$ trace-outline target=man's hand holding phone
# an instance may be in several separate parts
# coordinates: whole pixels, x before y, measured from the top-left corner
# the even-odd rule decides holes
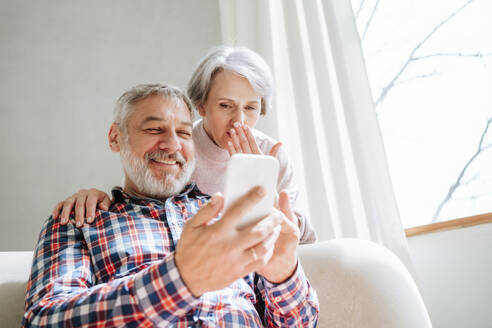
[[[240,229],[237,228],[238,223],[249,210],[266,195],[262,187],[255,187],[241,197],[228,208],[217,222],[209,224],[223,208],[223,197],[219,194],[214,195],[209,203],[202,207],[199,212],[186,222],[174,256],[174,260],[183,280],[193,295],[197,297],[208,291],[219,290],[250,273],[263,269],[273,255],[283,219],[282,214],[278,211],[274,211],[260,220]]]
[[[268,263],[260,270],[257,273],[263,276],[269,281],[273,283],[280,283],[290,278],[297,268],[297,246],[299,242],[300,234],[298,226],[296,223],[296,218],[291,208],[288,196],[286,192],[281,192],[279,195],[279,211],[282,217],[281,230],[276,242],[273,254]]]
[[[280,211],[272,207],[270,213],[265,217],[239,229],[238,223],[244,215],[265,196],[263,188],[255,187],[245,194],[226,210],[219,221],[209,224],[223,208],[223,197],[219,194],[214,195],[211,201],[207,204],[192,218],[186,222],[174,256],[175,262],[183,280],[193,295],[197,297],[208,291],[221,289],[251,272],[257,272],[273,283],[279,283],[288,279],[296,269],[297,262],[296,249],[299,238],[299,230],[292,220],[288,197],[284,192],[280,193]]]
[[[265,190],[266,196],[251,208],[238,223],[238,230],[248,226],[269,214],[276,213],[282,217],[280,234],[276,242],[272,256],[258,272],[271,282],[276,283],[283,282],[291,276],[297,267],[297,246],[299,242],[300,232],[289,202],[287,193],[283,192],[278,195],[276,189],[276,185],[278,174],[278,163],[276,159],[270,156],[245,154],[236,154],[230,158],[226,176],[225,197],[226,209],[239,197],[255,186],[260,186]],[[265,252],[260,246],[251,248],[253,254]]]

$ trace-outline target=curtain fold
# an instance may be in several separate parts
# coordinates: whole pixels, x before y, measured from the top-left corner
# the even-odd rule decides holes
[[[301,202],[317,231],[320,240],[347,237],[362,238],[382,244],[391,250],[413,271],[389,175],[384,148],[370,90],[360,42],[349,0],[219,0],[224,44],[247,46],[261,54],[271,66],[275,81],[274,109],[259,123],[258,128],[283,142],[294,166],[302,195]]]

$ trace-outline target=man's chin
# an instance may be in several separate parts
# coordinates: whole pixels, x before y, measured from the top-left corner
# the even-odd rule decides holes
[[[151,159],[140,159],[133,154],[128,148],[122,148],[121,153],[121,160],[125,174],[136,188],[135,192],[145,195],[149,197],[161,199],[177,194],[182,191],[189,181],[195,166],[195,162],[192,158],[184,164],[178,163],[174,164],[170,164],[163,160],[159,162]]]
[[[153,178],[158,181],[172,181],[176,182],[182,174],[182,167],[179,165],[164,165],[157,163],[149,163],[150,172]]]
[[[176,179],[169,177],[159,180],[151,181],[153,182],[147,181],[142,189],[147,196],[153,198],[161,199],[169,197],[178,194],[182,191],[186,184]]]

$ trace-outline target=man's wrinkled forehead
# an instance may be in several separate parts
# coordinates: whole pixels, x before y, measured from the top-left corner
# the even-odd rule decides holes
[[[132,104],[133,110],[130,119],[131,122],[133,118],[138,117],[138,122],[133,122],[140,126],[151,122],[166,123],[172,118],[180,124],[191,128],[193,127],[191,111],[187,105],[182,99],[175,97],[171,97],[156,94],[140,99]],[[156,102],[148,102],[152,100],[156,100]],[[149,98],[155,98],[150,100]],[[157,103],[156,97],[158,99]]]
[[[147,123],[150,122],[164,123],[169,120],[168,118],[159,116],[149,115],[145,117],[144,117],[141,123],[139,124],[144,125]],[[186,127],[193,128],[193,122],[192,124],[191,120],[180,120],[179,123],[181,125],[188,126]]]

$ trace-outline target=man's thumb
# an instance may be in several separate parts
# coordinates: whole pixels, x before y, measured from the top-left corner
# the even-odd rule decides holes
[[[213,219],[219,214],[223,207],[224,202],[224,198],[222,194],[218,192],[214,194],[210,200],[189,220],[191,226],[196,227],[207,224],[209,222]]]

